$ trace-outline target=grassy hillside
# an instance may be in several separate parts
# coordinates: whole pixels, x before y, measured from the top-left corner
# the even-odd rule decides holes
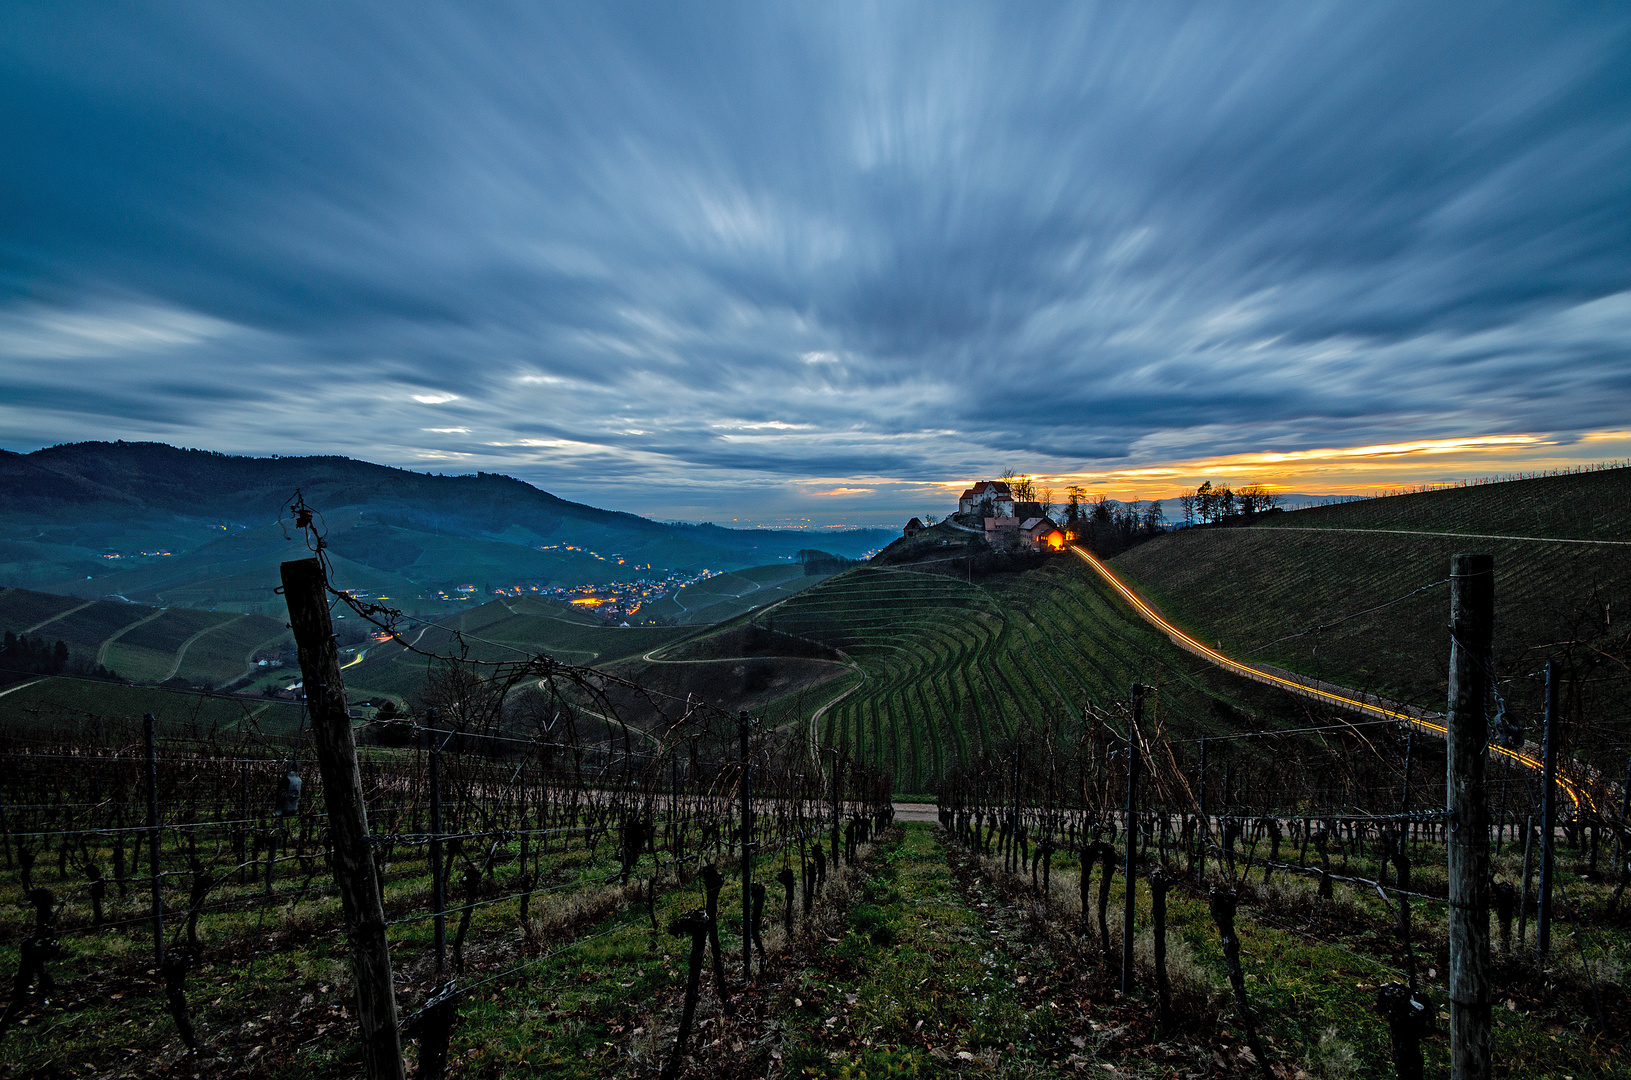
[[[856,664],[860,677],[823,687],[829,703],[818,719],[818,737],[823,745],[841,747],[894,770],[897,791],[925,791],[959,763],[1017,737],[1038,737],[1049,726],[1067,744],[1080,737],[1084,705],[1114,716],[1136,680],[1157,687],[1151,718],[1171,735],[1193,737],[1229,732],[1244,724],[1273,726],[1301,719],[1301,708],[1252,685],[1225,677],[1172,646],[1114,597],[1075,560],[1060,557],[1031,572],[994,575],[977,585],[912,570],[869,566],[843,573],[757,617],[759,624],[840,650]]]
[[[1631,466],[1590,472],[1454,488],[1316,507],[1288,514],[1267,516],[1259,523],[1267,527],[1395,529],[1512,535],[1517,536],[1631,541]]]
[[[566,501],[516,479],[496,475],[440,476],[393,469],[339,457],[251,458],[184,450],[159,444],[81,443],[20,455],[0,450],[0,536],[0,584],[95,598],[120,595],[133,601],[269,613],[268,582],[276,584],[275,562],[297,549],[277,521],[297,488],[321,515],[318,523],[347,586],[385,593],[407,610],[441,610],[441,593],[459,586],[578,585],[659,577],[662,571],[726,570],[787,560],[811,545],[852,556],[888,541],[894,533],[877,529],[805,531],[749,530],[661,522]]]
[[[1570,717],[1568,744],[1610,759],[1627,744],[1622,701],[1627,610],[1631,610],[1631,547],[1411,535],[1364,530],[1398,529],[1540,536],[1542,524],[1569,538],[1631,538],[1631,469],[1415,494],[1277,515],[1264,528],[1196,528],[1167,535],[1115,558],[1114,565],[1179,624],[1230,653],[1441,711],[1446,697],[1448,570],[1452,554],[1478,550],[1494,555],[1496,570],[1495,672],[1514,716],[1534,729],[1541,705],[1541,681],[1534,677],[1548,658],[1565,662],[1564,715]]]
[[[24,684],[0,698],[0,719],[9,735],[72,740],[80,732],[93,741],[101,738],[97,724],[106,718],[133,724],[150,712],[171,730],[235,730],[242,726],[271,736],[295,733],[303,719],[302,707],[291,701],[249,697],[205,696],[182,690],[62,678],[49,678]]]
[[[81,667],[102,664],[121,677],[134,682],[160,682],[179,677],[194,685],[219,688],[251,674],[255,653],[278,651],[290,641],[285,625],[272,618],[228,612],[210,612],[177,607],[164,608],[114,601],[90,601],[12,588],[0,589],[0,630],[50,641],[63,641]]]
[[[494,601],[469,610],[450,612],[439,620],[412,623],[403,636],[414,649],[444,655],[464,655],[473,660],[514,661],[542,652],[569,664],[604,666],[673,642],[690,631],[668,627],[614,627],[583,621],[583,617],[562,606],[530,598]],[[352,699],[371,697],[407,701],[416,694],[436,661],[392,642],[363,645],[343,672]]]

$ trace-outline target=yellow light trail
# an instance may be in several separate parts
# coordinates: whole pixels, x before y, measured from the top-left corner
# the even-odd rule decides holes
[[[1255,681],[1280,686],[1299,694],[1383,719],[1397,720],[1442,737],[1447,736],[1447,727],[1431,720],[1281,677],[1236,660],[1202,643],[1173,624],[1120,579],[1099,560],[1081,547],[1071,545],[1070,550],[1082,559],[1119,593],[1139,614],[1169,636],[1178,646],[1203,657],[1215,665]],[[1490,750],[1539,772],[1544,770],[1543,762],[1530,754],[1491,743]],[[1589,797],[1561,775],[1555,780],[1579,809]]]

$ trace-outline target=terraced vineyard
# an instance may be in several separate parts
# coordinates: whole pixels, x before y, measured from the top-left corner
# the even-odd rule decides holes
[[[73,655],[90,665],[102,664],[125,679],[138,682],[162,682],[178,676],[197,686],[220,687],[250,674],[255,653],[272,650],[288,640],[283,622],[265,616],[174,607],[158,608],[109,600],[89,601],[17,589],[0,589],[0,629],[53,642],[63,640]]]
[[[1115,707],[1134,681],[1145,680],[1163,688],[1160,708],[1189,732],[1208,733],[1216,726],[1198,687],[1224,683],[1159,637],[1077,567],[1061,559],[1043,569],[978,585],[914,571],[863,567],[838,576],[759,617],[761,625],[842,650],[858,667],[863,677],[817,716],[819,741],[894,770],[896,791],[926,791],[957,764],[1014,737],[1050,725],[1065,738],[1076,738],[1085,704]],[[1249,688],[1212,685],[1213,693],[1253,695]]]

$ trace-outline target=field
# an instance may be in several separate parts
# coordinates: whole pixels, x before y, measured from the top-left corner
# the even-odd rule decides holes
[[[1573,718],[1564,747],[1619,773],[1629,738],[1623,724],[1625,622],[1613,613],[1631,608],[1631,546],[1398,534],[1376,531],[1391,528],[1530,536],[1555,523],[1559,537],[1631,539],[1631,470],[1623,469],[1372,500],[1268,516],[1261,528],[1193,528],[1166,535],[1117,557],[1112,564],[1177,623],[1225,652],[1434,710],[1443,710],[1445,698],[1447,578],[1451,554],[1469,551],[1490,552],[1496,566],[1496,619],[1493,670],[1512,717],[1535,729],[1544,687],[1536,674],[1549,657],[1564,663],[1564,712]]]
[[[967,581],[897,563],[812,580],[778,565],[711,578],[683,594],[698,625],[620,628],[544,598],[506,598],[402,624],[417,653],[374,638],[340,605],[335,630],[350,702],[394,698],[421,728],[354,724],[399,1006],[406,1017],[457,976],[448,1076],[653,1077],[675,1048],[690,978],[699,1012],[675,1072],[684,1080],[1104,1076],[1211,1078],[1365,1078],[1394,1076],[1378,992],[1409,982],[1438,1029],[1422,1044],[1430,1075],[1445,1072],[1450,947],[1443,748],[1228,676],[1170,644],[1069,555]],[[0,966],[15,970],[34,934],[27,887],[48,888],[56,990],[15,992],[0,1077],[358,1076],[361,1056],[321,781],[302,708],[287,700],[46,677],[1,696]],[[1336,506],[1348,524],[1305,531],[1291,513],[1262,528],[1190,529],[1127,552],[1116,564],[1165,607],[1233,652],[1441,706],[1447,559],[1464,539],[1348,531],[1398,514]],[[1533,778],[1507,764],[1490,770],[1494,881],[1525,896],[1495,916],[1493,1048],[1502,1075],[1603,1080],[1626,1075],[1631,917],[1619,887],[1631,834],[1612,816],[1568,821],[1549,837],[1557,868],[1551,952],[1535,954]],[[1625,562],[1600,546],[1483,540],[1500,560],[1502,690],[1517,716],[1533,706],[1524,674],[1548,655],[1615,657],[1610,608],[1625,592]],[[0,615],[150,677],[241,669],[255,649],[279,647],[280,624],[253,615],[80,601],[8,589]],[[154,973],[145,817],[141,714],[157,715],[160,892],[172,991]],[[633,680],[645,697],[586,672],[552,684],[539,663],[492,712],[479,706],[493,667],[540,653]],[[1623,729],[1591,711],[1615,685],[1580,677],[1573,735],[1623,769]],[[741,971],[743,851],[766,892],[758,970]],[[683,934],[673,920],[709,908],[724,951],[716,974]],[[937,792],[939,822],[890,827],[891,795]],[[290,757],[306,764],[299,814],[272,818],[273,793]],[[754,780],[754,847],[740,846],[742,776]],[[1242,948],[1236,968],[1216,914],[1232,904]],[[738,708],[747,712],[751,773],[740,765]],[[1317,634],[1272,641],[1306,619],[1328,627]],[[1133,917],[1131,953],[1120,951],[1123,899]],[[1125,768],[1136,745],[1143,772],[1130,793]],[[185,1052],[182,1020],[198,1028],[198,1054]],[[294,680],[287,666],[250,685]]]
[[[1631,494],[1631,466],[1464,486],[1310,508],[1287,515],[1269,515],[1260,522],[1266,527],[1291,527],[1389,529],[1624,541],[1629,540],[1627,507]]]
[[[567,664],[603,666],[659,647],[686,635],[687,630],[667,627],[612,627],[552,602],[531,598],[497,600],[468,610],[451,612],[433,622],[416,620],[402,635],[412,649],[388,641],[359,647],[360,659],[345,672],[353,696],[407,700],[419,690],[434,662],[418,651],[462,656],[475,661],[498,662],[518,660],[541,652]]]
[[[909,570],[865,567],[844,573],[756,618],[765,627],[841,650],[858,671],[815,719],[820,742],[893,770],[899,792],[930,791],[956,767],[1021,737],[1037,737],[1047,729],[1068,740],[1080,737],[1084,715],[1095,708],[1110,714],[1123,704],[1133,682],[1148,682],[1159,689],[1158,715],[1171,733],[1192,738],[1228,731],[1234,721],[1210,703],[1218,699],[1271,727],[1303,718],[1302,710],[1272,694],[1213,675],[1203,664],[1178,651],[1118,601],[1074,560],[1062,555],[1037,572],[995,575],[978,584]]]
[[[290,640],[282,623],[266,616],[204,611],[182,607],[160,608],[108,600],[86,601],[12,588],[0,590],[0,630],[68,644],[71,655],[91,666],[102,664],[122,678],[136,682],[162,682],[178,677],[192,685],[214,688],[231,684],[252,674],[255,654],[280,651]]]

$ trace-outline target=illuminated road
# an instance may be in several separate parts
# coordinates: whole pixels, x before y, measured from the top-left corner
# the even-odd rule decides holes
[[[1072,545],[1070,550],[1088,564],[1126,600],[1139,614],[1166,634],[1177,646],[1229,671],[1257,682],[1280,687],[1298,695],[1380,719],[1396,720],[1440,737],[1448,735],[1441,718],[1431,714],[1417,715],[1393,709],[1365,699],[1353,690],[1341,693],[1276,675],[1231,658],[1199,641],[1170,622],[1096,558],[1082,548]],[[1524,750],[1515,750],[1492,744],[1490,750],[1537,772],[1543,771],[1543,761]],[[1578,809],[1590,796],[1559,774],[1556,780]]]

